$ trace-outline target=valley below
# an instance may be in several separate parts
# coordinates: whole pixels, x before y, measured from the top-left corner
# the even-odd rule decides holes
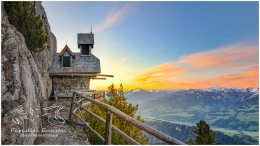
[[[251,88],[243,89],[231,88],[213,87],[215,88],[201,89],[177,90],[146,90],[138,89],[125,92],[129,102],[134,104],[138,104],[138,110],[137,114],[141,116],[145,121],[145,123],[184,142],[194,137],[192,130],[195,128],[196,123],[200,120],[205,120],[211,127],[214,131],[216,138],[216,144],[258,144],[259,138],[259,93],[258,88]],[[164,144],[159,139],[154,138],[148,134],[150,144]]]

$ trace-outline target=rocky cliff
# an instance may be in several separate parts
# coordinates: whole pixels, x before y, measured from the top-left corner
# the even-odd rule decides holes
[[[30,136],[28,135],[36,134],[41,125],[41,120],[40,116],[42,113],[42,105],[43,101],[48,99],[51,93],[52,83],[47,70],[54,64],[53,57],[56,52],[56,39],[50,29],[46,14],[42,5],[41,2],[36,2],[36,15],[44,15],[44,25],[49,37],[48,44],[48,48],[38,53],[31,53],[26,46],[24,38],[22,34],[16,30],[16,28],[9,23],[7,15],[5,13],[2,1],[1,5],[2,9],[1,22],[1,26],[2,30],[1,35],[2,42],[1,43],[1,76],[2,74],[1,84],[2,124],[2,135],[1,144],[33,144],[35,140],[36,136]],[[21,131],[22,129],[27,131]]]

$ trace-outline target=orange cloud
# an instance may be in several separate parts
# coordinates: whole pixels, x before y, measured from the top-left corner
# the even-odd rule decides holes
[[[178,61],[165,63],[155,66],[140,74],[135,78],[133,83],[137,86],[141,88],[150,89],[181,88],[201,88],[213,86],[236,87],[246,88],[247,87],[258,87],[258,81],[259,83],[258,74],[258,47],[253,45],[245,44],[234,44],[208,51],[201,52],[181,57]]]
[[[256,69],[247,71],[240,73],[225,75],[207,79],[183,79],[174,81],[172,80],[168,80],[162,77],[155,76],[142,78],[146,80],[140,82],[140,79],[139,82],[139,87],[140,87],[144,89],[180,89],[195,88],[193,89],[200,88],[206,88],[214,86],[231,87],[247,88],[248,87],[258,87],[259,83],[259,76],[258,68]]]
[[[200,83],[199,81],[197,86],[200,87],[218,86],[229,87],[238,87],[242,88],[253,87],[258,87],[259,83],[259,68],[257,68],[255,69],[246,71],[242,73],[238,73],[234,74],[225,75],[213,78],[201,81]]]
[[[162,76],[175,75],[180,74],[184,72],[184,70],[178,67],[173,63],[165,63],[158,65],[154,67],[153,67],[147,71],[142,74],[142,76],[150,75],[155,76]]]
[[[182,65],[186,65],[192,68],[199,68],[208,67],[220,69],[233,69],[231,68],[241,69],[258,66],[258,47],[254,45],[245,44],[239,43],[241,44],[234,44],[226,46],[216,49],[197,53],[181,57],[181,58],[178,62],[178,64]]]

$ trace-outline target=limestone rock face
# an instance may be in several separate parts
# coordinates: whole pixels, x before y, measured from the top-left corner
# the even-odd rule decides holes
[[[53,58],[58,55],[56,55],[57,47],[57,43],[56,38],[52,32],[51,31],[49,23],[47,17],[46,13],[42,5],[42,2],[38,1],[35,3],[36,15],[42,16],[43,18],[43,20],[44,26],[48,36],[47,49],[44,49],[43,51],[35,53],[32,53],[40,73],[43,79],[44,85],[46,88],[46,93],[49,98],[51,94],[52,84],[51,79],[48,72],[50,67],[52,66],[56,66],[54,65],[59,63]]]
[[[38,53],[31,53],[26,46],[24,38],[22,34],[16,30],[16,28],[10,24],[4,10],[2,1],[1,5],[2,9],[1,18],[2,19],[1,26],[2,30],[1,35],[2,40],[1,45],[1,73],[2,77],[1,82],[1,101],[2,107],[1,111],[2,117],[1,131],[2,135],[1,144],[33,144],[36,138],[35,136],[27,136],[30,135],[34,135],[41,126],[41,115],[43,101],[48,99],[51,93],[52,83],[47,70],[53,65],[53,57],[56,52],[56,38],[50,30],[50,27],[44,10],[40,2],[36,2],[36,6],[37,14],[45,16],[44,25],[48,33],[49,38],[48,45],[49,47]],[[28,131],[21,131],[22,129]]]

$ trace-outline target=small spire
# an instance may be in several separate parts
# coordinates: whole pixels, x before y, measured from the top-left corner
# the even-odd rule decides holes
[[[91,25],[91,29],[90,33],[92,33],[92,27]]]

